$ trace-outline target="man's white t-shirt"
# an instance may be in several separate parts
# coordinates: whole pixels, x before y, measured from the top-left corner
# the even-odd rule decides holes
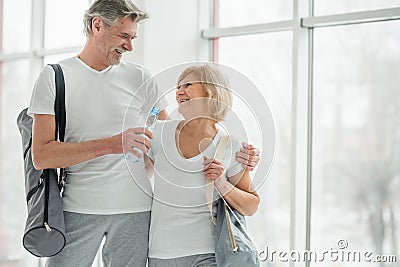
[[[149,257],[165,259],[208,253],[214,253],[214,226],[211,219],[211,215],[207,205],[205,189],[206,180],[202,171],[204,167],[203,162],[203,156],[214,157],[216,150],[216,145],[224,133],[220,129],[214,138],[213,143],[197,156],[187,159],[180,154],[177,148],[175,133],[180,120],[170,121],[158,122],[154,132],[154,138],[151,142],[151,147],[148,154],[154,161],[154,197],[153,201],[149,242]],[[243,170],[242,166],[235,158],[235,152],[240,150],[240,144],[235,140],[231,139],[227,145],[223,159],[226,177],[231,177]]]
[[[123,62],[100,71],[92,69],[77,57],[73,57],[60,62],[64,74],[66,97],[66,126],[65,141],[74,143],[109,137],[117,134],[128,128],[143,126],[145,118],[154,105],[162,109],[166,106],[165,99],[157,102],[161,94],[151,78],[149,72],[142,67],[130,62]],[[149,211],[152,203],[151,186],[146,176],[143,161],[129,165],[130,171],[122,154],[110,154],[87,161],[67,168],[68,176],[63,198],[65,211],[92,214],[110,214]],[[28,112],[29,115],[38,114],[54,114],[55,87],[54,72],[50,66],[46,66],[41,73],[35,84]]]

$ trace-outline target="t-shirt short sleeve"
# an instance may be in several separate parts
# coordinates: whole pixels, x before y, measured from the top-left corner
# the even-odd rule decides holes
[[[226,176],[229,178],[237,174],[243,170],[243,167],[241,163],[237,161],[236,160],[236,152],[240,151],[241,146],[239,142],[235,139],[231,138],[230,141],[227,146],[226,151],[227,153],[230,149],[230,157],[231,157],[229,162],[228,167],[226,171]]]
[[[46,65],[42,71],[39,76],[35,83],[28,110],[28,115],[32,117],[34,113],[35,114],[47,114],[54,115],[55,87],[55,80],[54,71],[51,66]]]

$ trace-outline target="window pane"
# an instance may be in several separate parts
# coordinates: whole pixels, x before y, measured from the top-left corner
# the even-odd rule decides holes
[[[256,84],[269,104],[271,110],[274,115],[276,143],[274,163],[268,178],[258,190],[261,197],[261,202],[258,212],[252,217],[248,217],[248,228],[258,250],[263,250],[267,244],[270,250],[281,250],[289,251],[290,231],[290,152],[291,112],[291,47],[292,37],[291,32],[281,32],[237,37],[223,38],[219,39],[219,63],[224,64],[237,70],[245,75]],[[275,261],[267,266],[289,266],[289,264]],[[249,132],[256,130],[246,127]],[[234,111],[236,103],[232,104]]]
[[[28,106],[32,88],[30,77],[29,59],[10,63],[0,63],[0,75],[2,78],[0,83],[1,99],[1,138],[0,155],[1,159],[0,174],[0,266],[14,266],[18,267],[33,266],[37,266],[38,260],[23,249],[22,243],[22,239],[26,216],[26,206],[24,190],[23,162],[22,149],[20,134],[16,125],[16,120],[19,113]]]
[[[241,1],[219,0],[219,26],[224,27],[263,23],[291,19],[293,11],[292,1],[288,0],[255,0]]]
[[[52,55],[44,57],[44,63],[45,65],[49,64],[53,64],[57,63],[62,60],[75,56],[77,56],[79,52],[79,50],[73,53],[69,53],[61,54]]]
[[[71,0],[67,1],[63,0],[46,0],[45,37],[45,49],[84,45],[86,39],[83,32],[83,20],[84,12],[88,9],[89,5],[88,0]]]
[[[3,46],[3,51],[0,50],[0,54],[1,53],[26,52],[30,50],[31,22],[31,0],[3,0],[3,12],[2,16],[3,22],[3,34],[2,38]]]
[[[337,243],[339,239],[345,239],[348,243],[348,250],[388,255],[398,253],[400,218],[400,152],[400,86],[400,51],[397,46],[400,42],[400,21],[393,21],[322,29],[315,29],[315,81],[313,155],[312,230],[311,234],[313,250],[319,251],[330,248],[338,249]],[[365,266],[365,261],[360,263],[336,262],[336,266]],[[382,266],[377,263],[369,262],[368,266],[375,267]],[[326,266],[326,262],[314,265]]]
[[[314,0],[315,15],[317,16],[343,13],[350,12],[366,11],[370,10],[383,9],[387,8],[400,7],[400,0],[361,0],[363,1],[357,0],[334,0],[336,1],[328,0]]]

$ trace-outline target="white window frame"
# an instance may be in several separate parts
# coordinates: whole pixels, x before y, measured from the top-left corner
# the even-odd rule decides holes
[[[313,62],[314,28],[377,22],[400,19],[400,8],[379,9],[370,11],[350,12],[341,14],[318,16],[314,16],[314,0],[293,0],[293,19],[272,22],[231,27],[212,27],[201,31],[202,38],[214,42],[220,38],[273,32],[292,31],[293,36],[292,47],[292,114],[291,137],[291,179],[290,250],[311,251],[311,215],[312,193],[312,180],[313,116]],[[290,267],[310,266],[310,261],[290,263]],[[217,61],[218,51],[210,49],[209,61]],[[219,0],[209,0],[216,4]]]

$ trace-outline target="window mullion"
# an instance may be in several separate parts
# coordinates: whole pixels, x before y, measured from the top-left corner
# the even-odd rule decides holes
[[[39,56],[34,52],[39,51],[44,49],[44,39],[45,17],[45,0],[32,0],[31,30],[31,76],[30,78],[33,83],[37,76],[37,75],[43,67],[43,63],[44,61],[43,56]]]
[[[369,11],[356,12],[341,14],[322,16],[312,16],[306,17],[301,19],[301,23],[302,27],[309,28],[323,27],[354,24],[374,22],[393,20],[397,20],[400,19],[400,8],[390,8],[388,9],[384,9]]]

